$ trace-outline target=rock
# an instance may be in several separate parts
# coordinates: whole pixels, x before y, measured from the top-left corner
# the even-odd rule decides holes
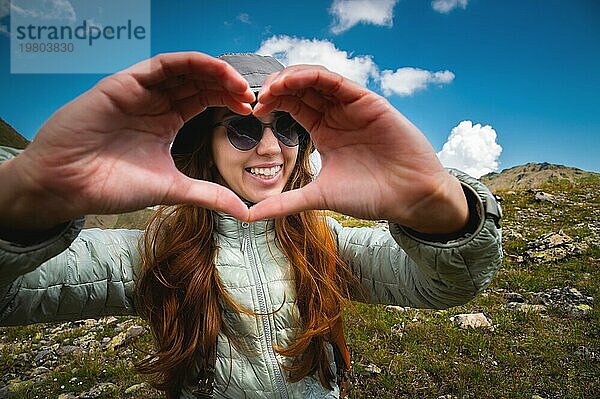
[[[563,259],[576,254],[580,254],[588,248],[588,244],[584,242],[576,242],[569,236],[561,230],[557,232],[551,232],[529,243],[525,252],[528,258],[535,262],[542,263],[562,260]]]
[[[41,375],[49,373],[51,371],[50,369],[46,367],[40,366],[41,367],[37,367],[32,371],[32,375]]]
[[[404,333],[403,333],[405,326],[404,322],[400,324],[394,324],[391,328],[391,333],[396,336],[400,338],[402,337]]]
[[[512,310],[514,310],[526,312],[541,313],[547,311],[546,306],[537,304],[531,304],[515,302],[511,302],[505,305],[505,309]]]
[[[503,295],[507,302],[520,303],[524,303],[525,301],[524,297],[521,294],[512,292],[508,292]]]
[[[592,308],[594,297],[584,295],[575,288],[567,287],[563,287],[561,288],[554,288],[538,293],[534,293],[532,303],[555,307],[571,313],[577,315],[587,314]]]
[[[54,328],[50,331],[50,334],[55,334],[59,333],[63,331],[63,326],[61,325],[62,326],[58,326]]]
[[[61,355],[65,355],[77,351],[82,352],[82,350],[80,347],[71,345],[66,345],[57,349],[57,354]]]
[[[127,331],[127,337],[131,339],[138,337],[138,336],[143,334],[146,332],[146,328],[136,325],[132,325]]]
[[[543,192],[544,191],[539,191],[535,193],[535,201],[539,202],[543,202],[556,203],[555,196],[551,194]]]
[[[52,353],[52,351],[48,350],[41,350],[41,351],[37,353],[34,359],[34,363],[43,363],[51,357]]]
[[[580,313],[585,314],[589,313],[592,309],[592,307],[586,304],[580,304],[574,307],[576,308],[573,309],[575,313],[579,312]]]
[[[148,384],[144,383],[139,383],[141,384],[136,384],[127,388],[124,393],[127,394],[134,394],[139,392],[148,387]]]
[[[388,305],[384,307],[387,312],[396,313],[402,313],[406,312],[406,308],[399,306],[392,305]]]
[[[379,374],[383,371],[376,365],[371,363],[365,367],[365,371],[372,374]]]
[[[106,345],[109,350],[114,350],[124,345],[125,344],[127,339],[126,332],[121,332],[112,338],[110,342]]]
[[[91,388],[88,392],[83,393],[78,397],[81,399],[95,399],[100,397],[108,393],[113,392],[117,390],[117,386],[112,383],[101,383]]]
[[[463,329],[472,328],[486,328],[491,330],[495,329],[494,328],[483,313],[476,313],[474,314],[459,314],[450,318],[458,327]]]
[[[592,360],[595,360],[600,358],[597,353],[584,346],[580,346],[574,353],[574,355]]]
[[[131,341],[138,336],[146,332],[145,328],[141,327],[142,326],[133,325],[126,330],[121,332],[111,339],[111,341],[107,345],[108,350],[114,350],[126,344]]]

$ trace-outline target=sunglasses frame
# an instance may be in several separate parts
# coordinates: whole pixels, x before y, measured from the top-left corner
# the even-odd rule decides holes
[[[265,128],[269,127],[279,142],[289,148],[293,148],[299,145],[301,141],[301,136],[303,129],[300,124],[287,113],[283,113],[283,114],[275,116],[272,122],[266,123],[253,116],[235,115],[227,117],[212,126],[212,130],[223,125],[226,129],[227,136],[231,145],[235,148],[241,151],[249,151],[255,148],[259,144],[263,137]],[[233,143],[230,136],[230,123],[239,120],[246,118],[252,118],[261,124],[261,136],[251,148],[245,149],[240,148]],[[285,136],[278,132],[274,125],[276,124],[279,119],[288,115],[299,127],[300,130],[297,134],[298,143],[290,146],[280,138]],[[233,134],[238,134],[235,129],[231,127]]]

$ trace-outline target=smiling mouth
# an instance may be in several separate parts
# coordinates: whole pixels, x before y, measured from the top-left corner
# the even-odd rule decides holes
[[[270,179],[277,175],[282,169],[282,165],[278,165],[273,167],[267,168],[257,168],[253,167],[249,168],[245,168],[245,170],[254,176],[255,176],[262,179]]]

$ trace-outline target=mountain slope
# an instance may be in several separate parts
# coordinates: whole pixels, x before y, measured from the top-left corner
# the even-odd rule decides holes
[[[29,142],[27,139],[20,134],[9,124],[0,117],[0,145],[21,149],[25,148]]]
[[[574,183],[580,179],[596,175],[598,174],[571,167],[547,163],[529,163],[504,170],[499,173],[490,173],[481,177],[481,181],[485,183],[492,191],[537,188],[549,183],[562,183],[567,182]]]

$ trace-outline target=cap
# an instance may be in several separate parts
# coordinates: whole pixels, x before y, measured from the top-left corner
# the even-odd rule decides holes
[[[248,82],[252,91],[259,92],[264,82],[269,75],[285,68],[278,60],[271,56],[266,56],[250,53],[227,53],[217,57],[227,62],[243,76]],[[206,134],[213,121],[212,114],[216,108],[209,108],[187,121],[179,131],[171,148],[171,153],[174,155],[189,154],[193,152],[198,144],[196,139],[198,134]]]

